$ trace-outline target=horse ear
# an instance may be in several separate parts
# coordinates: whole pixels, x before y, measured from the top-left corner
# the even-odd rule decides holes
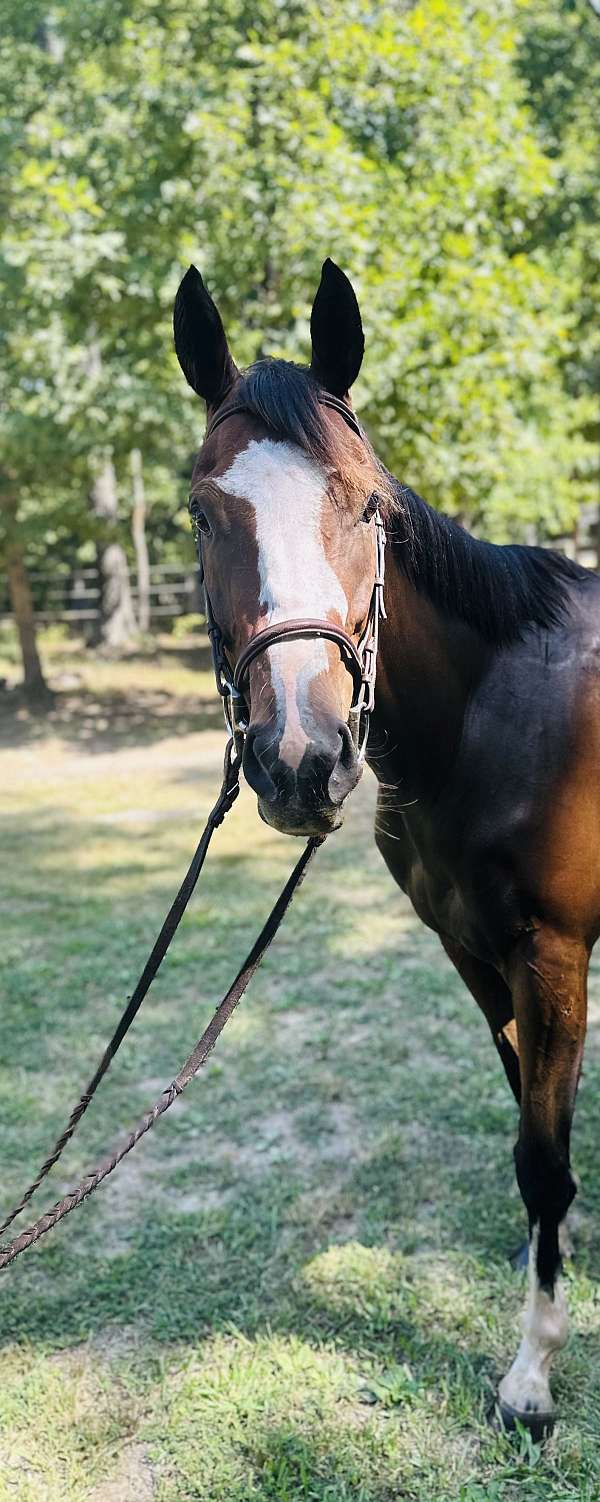
[[[177,291],[174,307],[173,323],[176,354],[183,372],[192,389],[211,406],[222,400],[238,373],[229,351],[226,335],[217,307],[204,285],[202,278],[195,266],[191,264]]]
[[[311,371],[323,387],[336,396],[346,395],[359,373],[364,353],[364,337],[358,303],[350,281],[339,267],[329,257],[323,264],[320,284],[313,305],[310,324],[312,343]]]

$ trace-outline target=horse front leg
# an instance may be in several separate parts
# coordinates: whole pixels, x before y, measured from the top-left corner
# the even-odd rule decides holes
[[[520,1105],[521,1089],[518,1048],[511,991],[505,980],[493,967],[472,955],[461,945],[442,933],[441,941],[446,952],[486,1018],[509,1084],[518,1105]]]
[[[577,1190],[570,1169],[570,1132],[585,1036],[588,951],[583,943],[543,926],[528,935],[513,956],[509,971],[518,1036],[522,1099],[519,1135],[514,1154],[519,1188],[528,1213],[530,1235],[527,1302],[523,1318],[523,1335],[517,1355],[499,1388],[500,1414],[505,1428],[513,1428],[518,1418],[539,1439],[553,1427],[554,1405],[550,1387],[550,1372],[553,1356],[567,1342],[568,1318],[561,1276],[559,1229]]]

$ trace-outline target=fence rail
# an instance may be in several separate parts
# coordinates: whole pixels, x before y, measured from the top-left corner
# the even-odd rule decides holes
[[[77,568],[70,574],[55,575],[48,571],[32,570],[29,574],[37,620],[45,625],[55,622],[66,623],[74,627],[98,620],[100,613],[101,586],[98,571],[93,567]],[[150,570],[150,621],[203,612],[203,602],[198,569],[192,566],[185,568],[168,565],[153,565]],[[0,590],[0,620],[11,615],[7,590],[3,586]],[[135,610],[139,596],[136,572],[131,570],[130,577],[131,594]]]
[[[70,574],[33,570],[29,574],[37,620],[43,624],[64,623],[76,628],[98,620],[100,613],[101,586],[98,571],[93,566],[77,567]],[[150,571],[150,623],[189,614],[203,612],[203,600],[198,569],[192,566],[152,565]],[[591,534],[592,528],[588,525],[576,539],[571,536],[558,537],[549,545],[562,551],[588,568],[595,569],[599,567],[598,551]],[[0,579],[0,622],[11,614],[6,584]],[[139,594],[136,573],[134,569],[129,574],[134,611],[138,605]]]

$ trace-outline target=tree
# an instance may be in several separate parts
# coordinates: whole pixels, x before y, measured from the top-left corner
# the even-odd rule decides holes
[[[131,450],[130,461],[132,492],[132,533],[136,557],[138,601],[138,623],[140,631],[146,635],[150,629],[150,571],[146,529],[146,497],[143,470],[142,455],[138,447]]]
[[[0,78],[10,103],[4,143],[9,176],[1,190],[4,228],[0,241],[2,445],[25,557],[94,540],[118,587],[115,620],[131,631],[126,565],[133,554],[130,520],[142,548],[140,474],[151,505],[150,546],[161,547],[172,515],[183,516],[182,475],[203,415],[183,386],[171,347],[171,303],[183,266],[196,259],[222,309],[239,364],[266,352],[302,359],[308,354],[307,313],[326,253],[346,267],[358,287],[366,325],[368,356],[355,400],[384,460],[432,501],[499,539],[549,535],[572,524],[589,491],[598,357],[584,328],[587,303],[596,293],[591,118],[583,118],[578,82],[595,17],[588,6],[587,33],[575,2],[550,0],[535,9],[520,1],[421,0],[402,8],[361,0],[271,0],[180,3],[174,0],[77,0],[24,8],[5,0],[6,23],[0,45]],[[89,513],[88,496],[111,490],[110,516]],[[560,84],[557,63],[565,17],[570,21],[563,47],[568,86]],[[122,502],[135,488],[138,498],[128,518]]]
[[[97,225],[97,206],[85,180],[73,175],[66,156],[62,161],[46,113],[63,66],[63,49],[50,40],[46,13],[38,3],[21,9],[11,1],[0,41],[0,84],[9,104],[3,127],[4,174],[0,191],[0,293],[3,313],[0,334],[0,443],[3,504],[0,547],[11,582],[11,594],[23,656],[24,679],[27,689],[38,692],[44,682],[35,640],[35,625],[25,559],[45,534],[54,537],[65,526],[75,541],[86,533],[84,491],[89,487],[88,442],[97,439],[94,420],[90,420],[92,378],[86,370],[84,351],[71,335],[66,316],[72,284],[109,252],[108,238]]]
[[[554,170],[554,193],[538,223],[537,235],[561,285],[568,333],[560,363],[562,378],[580,434],[578,489],[581,500],[595,503],[598,509],[597,532],[598,567],[600,563],[600,333],[598,310],[600,306],[600,243],[598,233],[598,197],[600,186],[600,162],[598,152],[597,102],[600,89],[600,20],[592,7],[583,0],[546,0],[545,6],[525,13],[518,63],[539,133]]]
[[[38,650],[34,610],[29,579],[25,563],[23,548],[16,525],[16,506],[7,488],[8,476],[4,476],[4,485],[0,485],[0,513],[2,517],[3,551],[6,568],[10,601],[16,624],[22,658],[25,691],[33,698],[38,699],[45,697],[47,690]]]
[[[552,160],[540,144],[517,70],[521,0],[505,0],[492,10],[480,0],[466,9],[459,0],[423,0],[405,11],[330,0],[320,7],[265,1],[251,12],[241,0],[227,0],[218,13],[202,2],[184,13],[173,0],[151,10],[140,0],[120,9],[84,5],[65,16],[67,43],[75,25],[79,41],[68,95],[78,144],[74,159],[88,176],[116,245],[101,273],[76,288],[77,307],[93,303],[111,387],[110,437],[129,452],[135,411],[135,446],[160,460],[165,442],[189,442],[189,412],[170,359],[170,304],[180,258],[197,258],[220,302],[241,363],[266,350],[301,357],[306,351],[306,312],[326,250],[348,267],[362,296],[370,353],[359,398],[368,425],[389,464],[422,487],[429,498],[500,539],[571,526],[582,494],[572,482],[585,453],[572,396],[565,391],[561,364],[569,338],[562,272],[548,257],[535,229],[557,192]]]

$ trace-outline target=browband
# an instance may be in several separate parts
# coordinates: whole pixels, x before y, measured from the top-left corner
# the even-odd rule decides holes
[[[365,442],[365,435],[355,414],[351,408],[340,399],[329,393],[318,392],[318,400],[321,405],[327,406],[338,413],[357,436]],[[205,434],[206,442],[220,424],[232,415],[252,411],[244,403],[240,402],[226,405],[219,409],[209,424]]]

